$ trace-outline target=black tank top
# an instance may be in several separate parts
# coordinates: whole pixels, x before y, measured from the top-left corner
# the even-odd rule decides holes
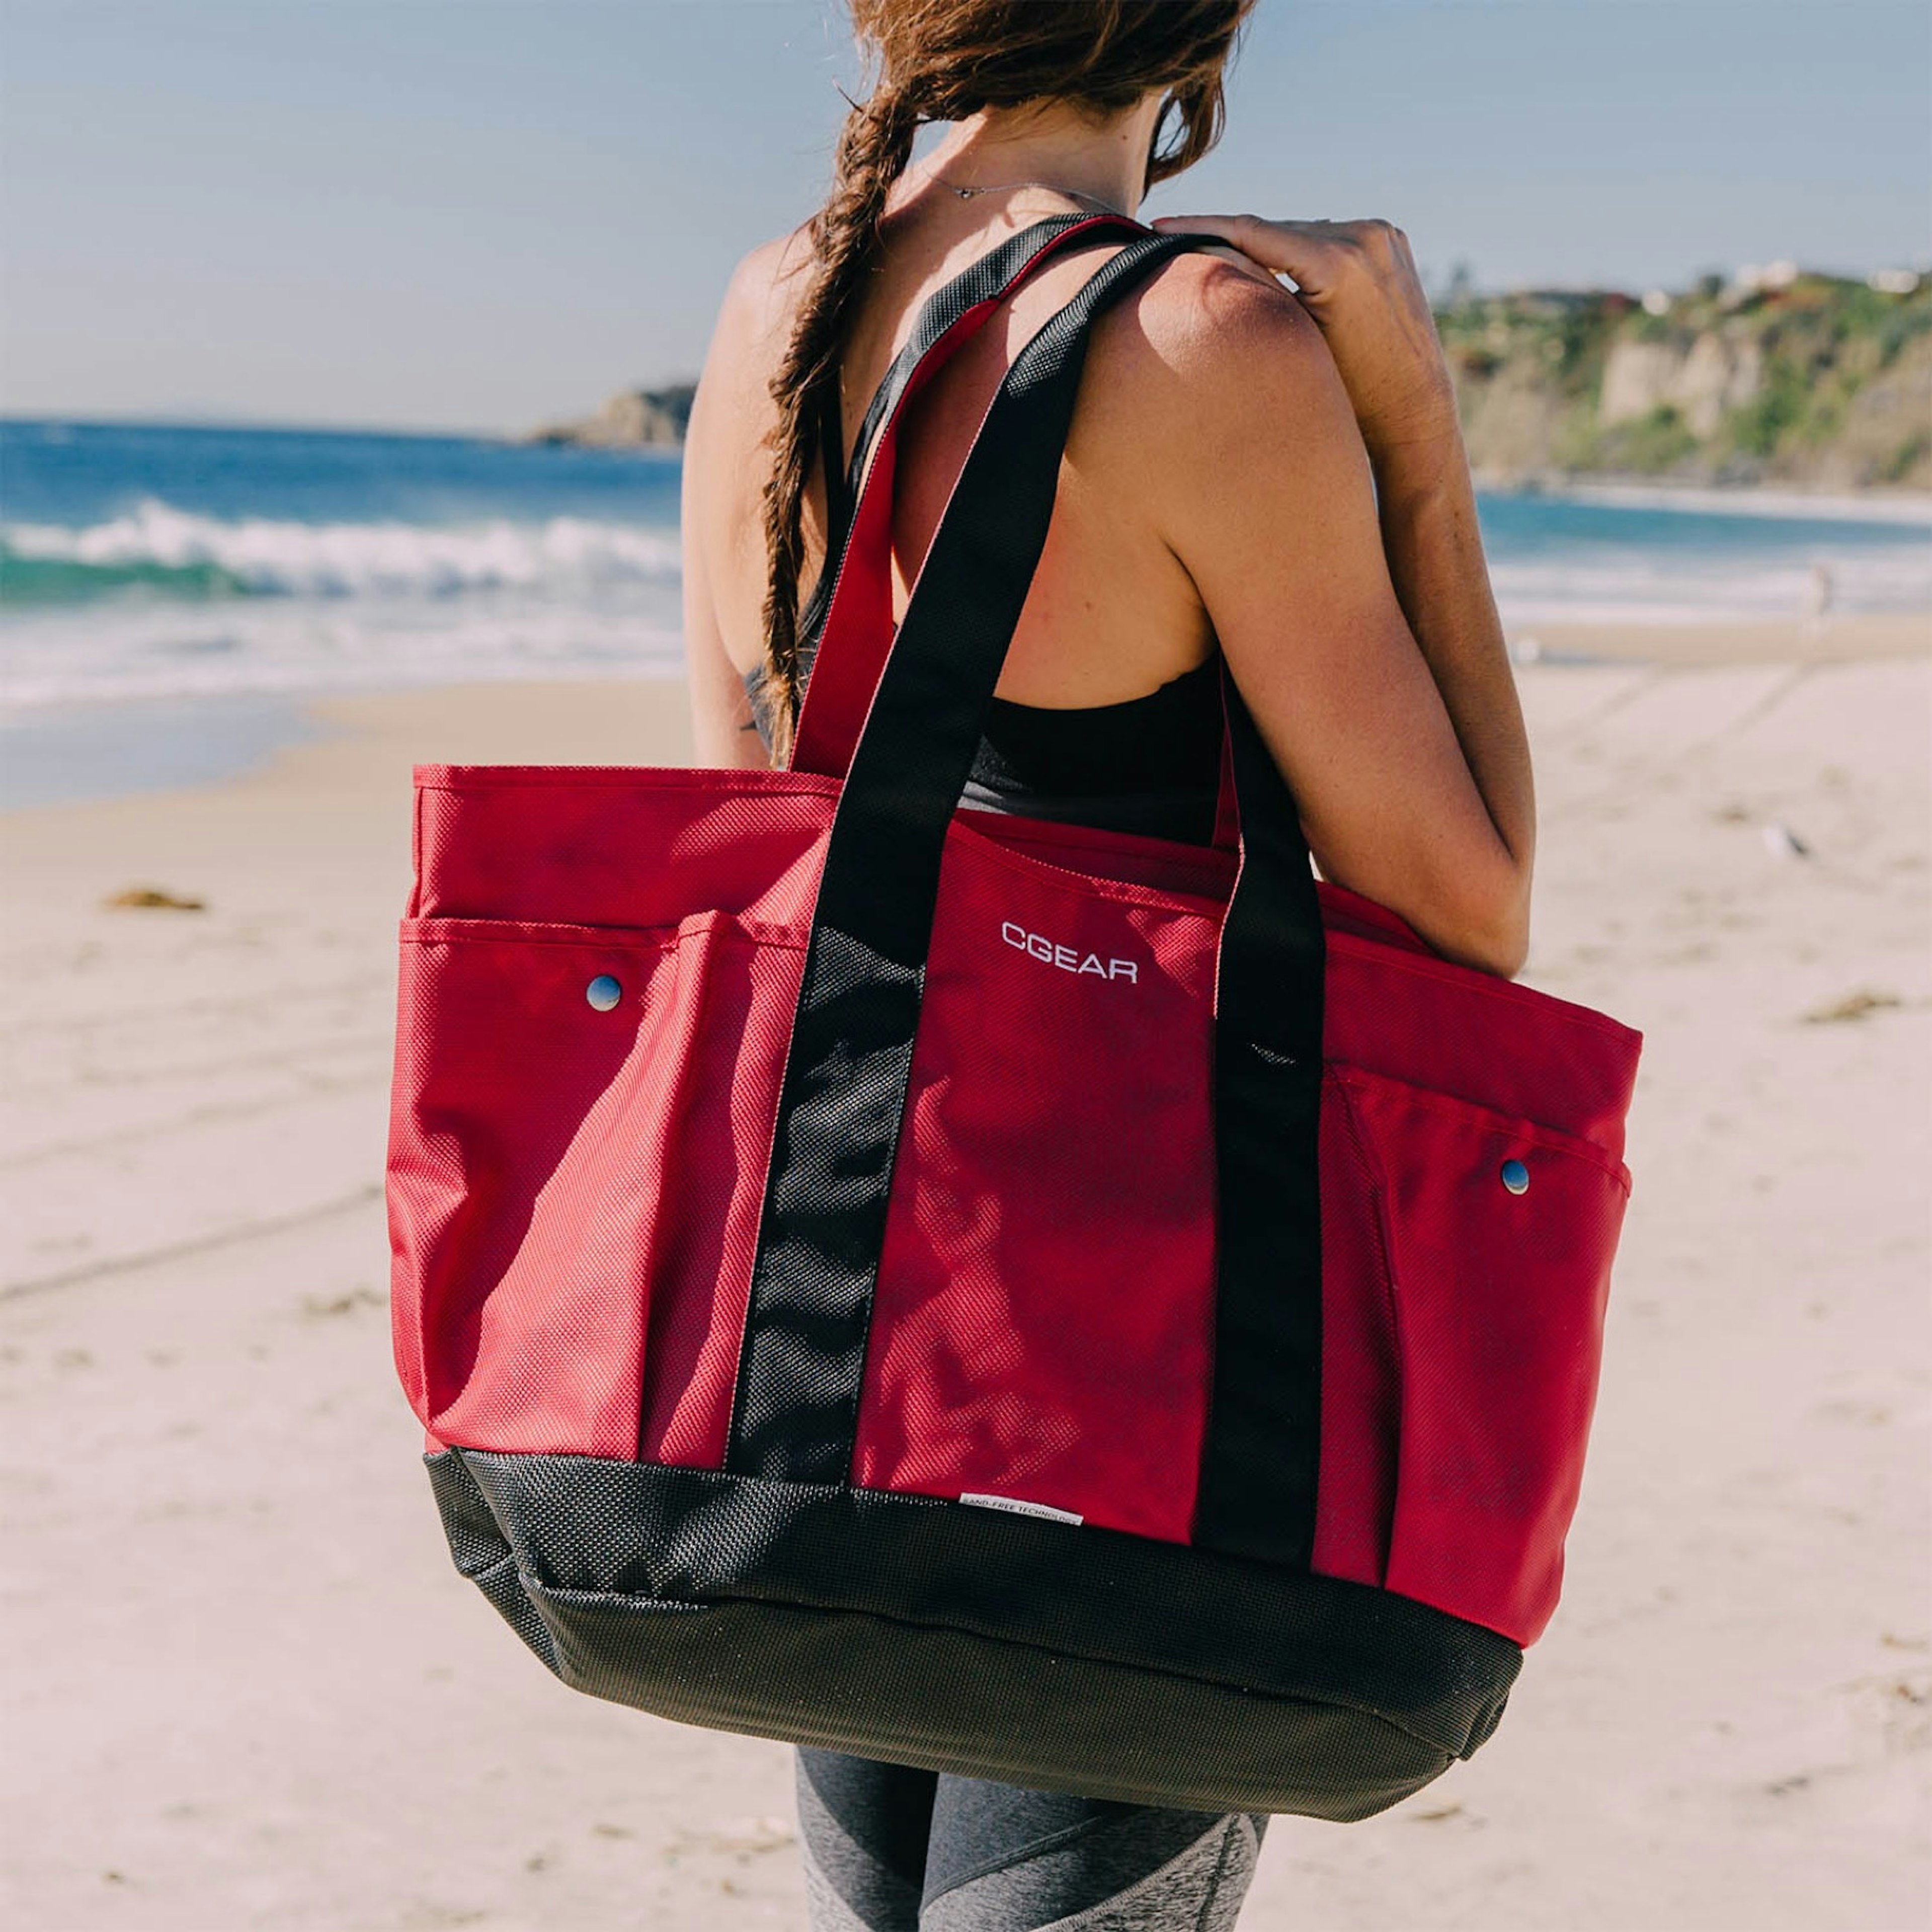
[[[964,806],[1204,845],[1212,842],[1220,772],[1222,722],[1217,656],[1139,698],[1102,706],[1067,709],[1033,706],[994,697],[961,800]],[[842,550],[852,511],[836,387],[821,421],[830,536],[829,557]],[[800,621],[806,680],[831,590],[830,568],[822,573]],[[757,699],[758,672],[746,677],[758,730],[770,746],[770,718]]]

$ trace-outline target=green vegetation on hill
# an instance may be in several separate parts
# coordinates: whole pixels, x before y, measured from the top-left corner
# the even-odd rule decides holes
[[[1932,487],[1932,279],[1904,292],[1886,292],[1860,281],[1789,271],[1741,287],[1709,276],[1688,292],[1641,302],[1621,291],[1538,291],[1451,298],[1437,314],[1438,325],[1455,380],[1472,460],[1486,480],[1504,483],[1595,475],[1717,483],[1781,482],[1826,488]]]

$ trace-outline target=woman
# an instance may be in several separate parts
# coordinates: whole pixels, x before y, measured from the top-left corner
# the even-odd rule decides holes
[[[1210,836],[1220,748],[1219,666],[1224,662],[1290,785],[1322,873],[1397,911],[1444,955],[1508,976],[1526,952],[1534,810],[1525,734],[1484,567],[1450,384],[1406,239],[1383,222],[1268,221],[1244,216],[1160,220],[1232,244],[1175,258],[1094,327],[1048,537],[968,788],[968,803],[1200,842]],[[878,85],[847,119],[831,198],[810,224],[747,256],[727,293],[691,422],[684,464],[685,619],[700,760],[758,765],[784,752],[806,674],[799,593],[822,569],[842,487],[820,456],[834,422],[842,471],[868,400],[927,298],[1013,232],[1054,214],[1135,211],[1145,189],[1198,159],[1219,134],[1222,71],[1252,0],[853,0],[856,28],[878,61]],[[814,1925],[832,1928],[1227,1927],[1240,1908],[1265,1822],[1067,1798],[808,1750],[800,1752],[800,1808]],[[979,422],[1016,352],[1106,258],[1096,249],[1053,261],[1012,298],[904,416],[893,512],[896,608],[904,603]],[[914,134],[927,121],[952,124],[929,158],[911,166]]]

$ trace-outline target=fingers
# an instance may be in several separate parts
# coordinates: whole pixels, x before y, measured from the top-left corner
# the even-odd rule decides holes
[[[1274,246],[1334,247],[1390,256],[1406,256],[1409,246],[1404,230],[1384,219],[1372,218],[1337,221],[1324,218],[1312,220],[1266,220],[1251,214],[1166,216],[1157,218],[1150,224],[1156,232],[1210,233],[1253,253],[1266,251],[1271,242]]]
[[[1290,277],[1300,291],[1317,298],[1363,272],[1381,283],[1418,278],[1407,236],[1401,229],[1385,220],[1266,220],[1251,215],[1160,217],[1150,224],[1157,232],[1208,234],[1226,240],[1274,272]]]
[[[1268,221],[1248,214],[1233,216],[1191,216],[1160,218],[1150,224],[1158,232],[1204,234],[1228,243],[1274,274],[1288,274],[1300,286],[1311,277],[1321,280],[1321,232],[1325,224]]]
[[[1279,232],[1298,224],[1267,221],[1250,214],[1230,216],[1200,215],[1157,218],[1150,225],[1156,232],[1168,233],[1196,233],[1211,236],[1227,242],[1266,265],[1279,268],[1280,265],[1270,260],[1270,255],[1280,252]]]
[[[1150,225],[1158,232],[1172,233],[1195,232],[1213,235],[1233,242],[1239,229],[1261,226],[1257,218],[1244,215],[1232,216],[1192,215],[1156,218]]]

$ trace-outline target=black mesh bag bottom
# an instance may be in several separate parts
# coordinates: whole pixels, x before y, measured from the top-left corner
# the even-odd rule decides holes
[[[1494,1730],[1521,1660],[1517,1647],[1493,1632],[1387,1592],[1178,1546],[920,1498],[589,1459],[444,1451],[428,1462],[454,1560],[552,1671],[577,1689],[674,1720],[1036,1788],[1214,1812],[1251,1809],[1352,1822],[1384,1810],[1472,1754]]]

